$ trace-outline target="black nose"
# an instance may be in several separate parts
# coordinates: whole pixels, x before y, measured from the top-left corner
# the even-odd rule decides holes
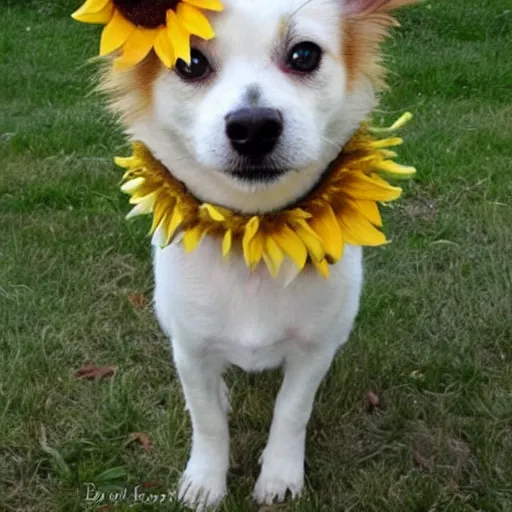
[[[256,156],[263,156],[273,150],[283,130],[283,120],[282,115],[277,109],[253,107],[255,108],[242,108],[231,113],[226,116],[226,133],[234,149],[241,155]]]

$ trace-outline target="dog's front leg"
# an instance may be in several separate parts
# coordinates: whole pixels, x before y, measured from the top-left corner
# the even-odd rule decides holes
[[[306,428],[311,413],[316,392],[331,363],[335,351],[328,346],[305,350],[298,347],[285,359],[285,376],[275,404],[272,424],[268,441],[260,459],[261,471],[254,489],[254,497],[259,503],[272,504],[273,500],[283,501],[289,488],[293,497],[300,495],[304,482],[304,461]]]
[[[226,476],[229,464],[229,436],[223,383],[221,375],[222,367],[220,361],[202,351],[190,348],[192,344],[181,338],[179,343],[174,343],[174,357],[190,415],[193,429],[191,454],[184,473],[180,481],[178,497],[186,504],[198,510],[218,503],[226,493]]]

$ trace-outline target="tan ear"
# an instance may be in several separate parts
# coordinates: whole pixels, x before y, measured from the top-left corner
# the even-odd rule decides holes
[[[400,7],[418,2],[420,0],[343,0],[345,16],[343,17],[344,45],[343,51],[345,63],[347,67],[349,88],[354,86],[360,77],[365,76],[371,80],[377,90],[382,89],[385,85],[385,69],[382,65],[382,56],[380,50],[380,46],[383,40],[389,36],[390,30],[399,25],[390,12]]]

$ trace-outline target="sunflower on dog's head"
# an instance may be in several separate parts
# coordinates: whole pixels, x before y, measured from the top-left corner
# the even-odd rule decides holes
[[[202,10],[220,11],[224,8],[219,0],[88,0],[72,15],[75,20],[87,23],[104,24],[100,46],[100,56],[107,55],[117,50],[121,51],[121,55],[116,59],[115,64],[117,68],[129,68],[141,62],[153,49],[160,59],[167,67],[172,68],[178,59],[190,63],[190,36],[194,35],[205,40],[212,39],[215,35],[214,31]]]

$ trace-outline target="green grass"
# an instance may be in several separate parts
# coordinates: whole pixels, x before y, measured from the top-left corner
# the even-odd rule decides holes
[[[392,245],[366,251],[367,274],[362,309],[350,341],[322,385],[309,429],[307,457],[307,491],[301,500],[275,509],[284,511],[455,512],[512,510],[512,298],[511,281],[512,225],[511,94],[512,14],[509,0],[436,1],[405,10],[399,15],[404,27],[387,49],[392,70],[391,87],[376,118],[391,121],[406,108],[417,115],[405,132],[408,143],[401,151],[403,161],[417,165],[419,172],[402,201],[385,212]],[[84,482],[94,482],[104,490],[151,481],[161,490],[173,489],[187,458],[190,426],[167,346],[149,308],[135,309],[129,302],[130,293],[151,294],[152,280],[146,222],[127,223],[122,219],[128,205],[118,191],[119,175],[110,158],[125,148],[121,133],[94,97],[87,96],[94,67],[82,64],[96,52],[98,28],[73,25],[67,14],[80,2],[59,0],[33,1],[2,0],[0,42],[0,393],[0,507],[1,511],[85,511]],[[266,439],[279,375],[274,372],[250,376],[234,371],[229,374],[235,408],[230,420],[233,438],[229,496],[219,509],[231,512],[259,510],[248,498],[258,470],[257,459]],[[114,379],[98,382],[76,381],[72,373],[89,359],[100,365],[115,365],[119,369]],[[132,432],[147,432],[155,446],[150,454],[125,443]],[[369,390],[380,395],[382,407],[369,414],[364,398]],[[178,506],[148,506],[145,510],[180,510]]]

